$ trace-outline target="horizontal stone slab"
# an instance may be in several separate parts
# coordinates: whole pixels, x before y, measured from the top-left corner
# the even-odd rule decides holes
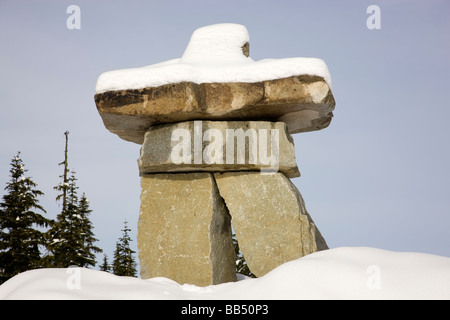
[[[95,95],[96,106],[106,128],[124,140],[142,144],[144,140],[144,134],[152,125],[192,120],[259,120],[282,121],[287,124],[288,132],[292,134],[323,129],[327,127],[331,121],[335,104],[334,97],[328,84],[322,77],[311,75],[299,75],[285,78],[249,83],[242,82],[236,83],[203,83],[183,82],[139,89],[120,90],[103,92]]]
[[[240,171],[280,172],[291,178],[300,176],[295,157],[295,151],[293,139],[288,132],[285,122],[254,121],[186,121],[172,124],[153,126],[145,133],[145,137],[138,162],[140,174],[168,172],[194,172],[205,171],[209,172]]]
[[[306,209],[302,196],[293,183],[281,173],[270,175],[263,175],[253,172],[215,173],[214,175],[220,194],[223,199],[232,218],[232,224],[238,240],[240,248],[245,258],[251,272],[258,276],[262,276],[282,264],[320,250],[328,249],[327,244]]]

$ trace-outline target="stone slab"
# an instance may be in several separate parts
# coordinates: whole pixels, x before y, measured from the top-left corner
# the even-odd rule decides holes
[[[305,204],[300,193],[290,180],[281,173],[266,175],[253,172],[231,172],[214,174],[221,195],[225,202],[232,219],[232,224],[241,250],[252,273],[258,276],[262,276],[282,264],[320,250],[328,249],[327,244],[305,208]]]
[[[206,83],[198,84],[190,82],[184,82],[140,89],[109,91],[95,94],[95,100],[96,106],[106,128],[124,140],[142,144],[144,140],[144,134],[152,125],[192,120],[258,120],[281,121],[286,122],[290,134],[319,130],[325,128],[330,124],[333,114],[335,103],[330,87],[322,77],[307,75],[300,75],[285,78],[264,81],[253,83]]]
[[[139,169],[141,174],[164,172],[184,172],[203,171],[212,172],[235,171],[279,171],[291,178],[300,176],[295,157],[295,151],[293,139],[287,131],[286,123],[282,122],[254,121],[189,121],[171,124],[154,126],[147,131],[138,161]]]
[[[235,266],[235,256],[231,238],[231,229],[230,218],[223,201],[219,194],[212,173],[180,173],[178,174],[158,174],[144,175],[141,179],[141,209],[138,226],[138,246],[141,275],[143,279],[155,277],[166,277],[176,281],[181,284],[186,283],[203,286],[227,282],[236,281]]]

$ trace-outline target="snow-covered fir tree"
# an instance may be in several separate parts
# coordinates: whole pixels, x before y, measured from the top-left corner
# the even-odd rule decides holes
[[[94,245],[94,242],[98,241],[94,236],[92,223],[89,219],[89,214],[93,211],[89,209],[89,203],[84,193],[80,200],[78,200],[75,172],[72,170],[68,183],[68,191],[66,197],[66,206],[57,217],[56,221],[48,233],[50,240],[48,244],[48,248],[51,253],[50,260],[52,265],[56,267],[67,267],[74,265],[81,267],[95,266],[96,262],[95,257],[95,253],[102,252],[100,248]]]
[[[73,170],[68,178],[69,169],[68,168],[68,130],[64,133],[66,138],[64,160],[58,165],[63,165],[63,174],[59,177],[63,180],[54,189],[60,192],[55,200],[62,201],[62,206],[61,213],[57,215],[57,219],[47,234],[48,241],[47,246],[49,253],[47,257],[48,266],[57,267],[67,267],[74,265],[81,267],[96,266],[95,253],[102,252],[100,248],[93,244],[98,240],[94,237],[93,226],[89,218],[90,213],[93,211],[89,209],[89,202],[84,193],[80,200],[78,197],[75,173]]]
[[[78,241],[83,246],[80,246],[79,256],[79,260],[77,265],[82,266],[95,266],[96,262],[95,257],[95,253],[101,253],[102,249],[93,244],[99,240],[95,238],[93,231],[94,228],[92,223],[89,218],[89,216],[92,211],[89,207],[89,201],[86,197],[85,193],[83,193],[78,203],[77,226],[80,232]]]
[[[43,265],[40,248],[45,243],[44,232],[37,229],[37,227],[47,227],[51,221],[38,212],[46,212],[39,202],[38,197],[43,196],[43,192],[36,189],[37,184],[33,182],[32,178],[24,176],[26,171],[19,153],[12,159],[10,173],[11,180],[7,184],[5,189],[8,193],[3,196],[0,206],[0,284],[16,274],[32,269],[43,267]]]
[[[137,273],[136,264],[133,255],[136,252],[131,249],[130,245],[131,239],[128,232],[132,230],[127,227],[127,221],[124,222],[124,227],[122,230],[123,233],[122,236],[116,244],[116,248],[114,252],[114,260],[112,266],[113,274],[121,276],[130,276],[135,277]]]
[[[77,198],[76,191],[78,188],[75,183],[76,179],[72,171],[72,175],[66,183],[68,188],[64,188],[64,195],[61,213],[57,215],[57,218],[51,229],[48,232],[49,238],[48,249],[51,253],[49,257],[50,265],[54,267],[68,267],[72,265],[76,265],[75,261],[78,256],[77,232],[76,223],[77,217],[76,217],[78,209],[77,206],[78,199]],[[61,199],[62,192],[56,199]]]

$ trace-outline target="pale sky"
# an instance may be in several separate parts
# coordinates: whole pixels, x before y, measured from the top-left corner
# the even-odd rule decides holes
[[[149,65],[182,56],[193,30],[206,25],[228,22],[246,25],[250,35],[250,57],[255,60],[268,58],[315,57],[325,61],[331,74],[333,93],[337,104],[330,127],[320,131],[294,135],[297,163],[302,176],[292,180],[304,197],[307,209],[330,247],[365,246],[397,251],[426,252],[450,257],[450,171],[448,79],[450,72],[450,2],[443,0],[355,1],[180,1],[42,1],[0,0],[0,197],[9,178],[10,161],[20,150],[28,173],[46,195],[40,198],[49,218],[55,218],[59,211],[53,186],[58,184],[64,152],[64,131],[70,130],[69,166],[77,172],[79,193],[85,192],[91,204],[94,231],[110,262],[125,219],[129,222],[135,251],[140,189],[137,161],[140,146],[120,139],[105,128],[94,104],[96,80],[105,71]],[[381,11],[380,29],[367,29],[367,6],[377,4]],[[80,6],[80,29],[69,30],[66,25],[68,7],[73,4]]]

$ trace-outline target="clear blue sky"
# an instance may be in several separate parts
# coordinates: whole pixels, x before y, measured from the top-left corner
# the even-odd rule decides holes
[[[297,161],[302,176],[293,180],[305,199],[307,208],[330,246],[367,246],[398,251],[414,251],[450,256],[450,143],[448,88],[450,69],[450,3],[444,0],[352,1],[110,1],[40,1],[0,0],[0,196],[9,177],[10,159],[20,150],[27,169],[45,195],[40,201],[52,219],[60,211],[55,201],[56,193],[52,188],[60,182],[61,167],[57,164],[63,160],[64,131],[70,130],[69,166],[77,172],[79,192],[85,192],[90,200],[96,237],[110,259],[125,219],[129,222],[135,240],[139,210],[140,189],[137,162],[139,146],[122,140],[105,129],[95,107],[94,98],[97,77],[104,71],[148,65],[181,56],[195,28],[217,23],[231,22],[245,25],[250,33],[250,55],[253,59],[297,57],[316,57],[325,60],[331,73],[336,106],[334,119],[329,127],[321,131],[294,135]],[[81,10],[81,30],[70,30],[66,28],[67,6],[77,4]],[[366,26],[367,6],[377,4],[381,10],[381,30],[369,30]]]

